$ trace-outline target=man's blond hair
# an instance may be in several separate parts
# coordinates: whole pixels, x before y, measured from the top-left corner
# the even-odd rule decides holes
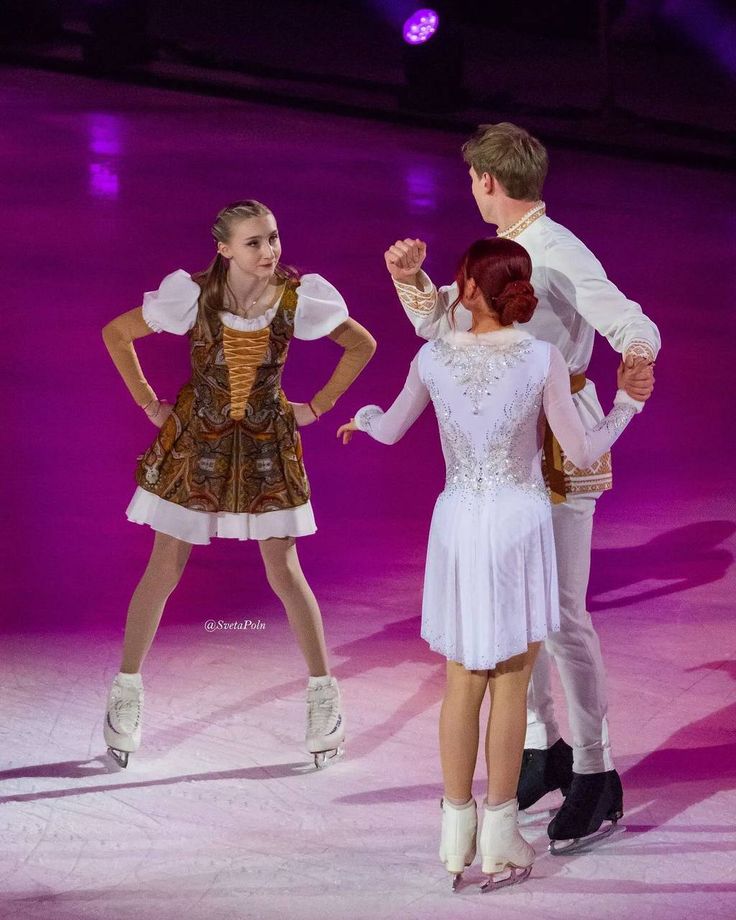
[[[478,176],[487,173],[500,182],[511,199],[535,201],[541,198],[542,190],[548,167],[548,159],[545,147],[524,129],[509,123],[480,125],[476,132],[462,147],[464,161],[474,169]]]

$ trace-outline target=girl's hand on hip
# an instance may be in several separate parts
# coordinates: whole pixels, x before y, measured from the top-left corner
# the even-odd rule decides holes
[[[349,423],[343,425],[337,430],[336,438],[342,436],[342,443],[345,445],[349,443],[354,432],[359,430],[355,423],[355,419],[351,419]]]
[[[316,422],[317,418],[307,403],[290,403],[292,408],[297,426],[301,428]]]
[[[173,411],[173,406],[169,404],[166,400],[160,400],[156,399],[143,408],[149,420],[157,427],[161,428]]]

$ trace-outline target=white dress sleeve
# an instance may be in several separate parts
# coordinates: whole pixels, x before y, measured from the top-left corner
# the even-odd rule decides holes
[[[198,284],[192,280],[189,274],[182,270],[178,270],[164,277],[157,291],[145,292],[143,300],[142,313],[145,323],[154,331],[158,333],[164,331],[179,335],[183,335],[195,325],[197,314],[197,305],[201,290]]]
[[[363,407],[356,413],[355,422],[358,429],[368,434],[376,440],[385,444],[393,444],[400,440],[425,409],[430,399],[430,395],[419,374],[419,354],[412,361],[404,387],[390,408],[385,413],[379,406],[371,405]]]
[[[430,341],[442,337],[452,330],[447,310],[458,296],[457,284],[437,288],[425,272],[421,269],[418,273],[419,287],[399,282],[393,282],[401,304],[417,335]],[[456,316],[457,328],[464,330],[470,324],[464,324],[460,318],[465,309],[459,304]]]
[[[570,393],[570,381],[568,367],[560,351],[554,345],[549,345],[550,353],[549,367],[544,389],[543,400],[544,411],[551,428],[566,456],[580,469],[587,469],[612,446],[634,416],[643,409],[644,403],[633,399],[623,390],[617,391],[612,410],[593,429],[586,429],[581,420]]]
[[[301,277],[297,293],[297,304],[294,323],[294,334],[297,339],[306,340],[313,340],[326,336],[349,318],[348,307],[338,290],[319,274],[306,274]]]
[[[566,301],[622,355],[644,356],[653,362],[659,352],[661,341],[659,331],[655,323],[644,314],[640,305],[626,297],[608,278],[602,265],[592,252],[577,240],[574,245],[570,244],[551,247],[546,254],[547,263],[546,267],[547,279],[550,289]]]

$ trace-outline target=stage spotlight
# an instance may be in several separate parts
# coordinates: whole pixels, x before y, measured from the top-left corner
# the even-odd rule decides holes
[[[421,44],[429,40],[436,32],[439,26],[439,16],[433,9],[420,9],[407,19],[403,27],[404,40],[411,45]]]
[[[461,106],[464,100],[463,81],[463,56],[461,38],[445,14],[441,15],[433,9],[424,8],[418,10],[406,20],[403,26],[404,49],[403,54],[405,85],[400,100],[402,107],[419,112],[436,113],[453,111]]]

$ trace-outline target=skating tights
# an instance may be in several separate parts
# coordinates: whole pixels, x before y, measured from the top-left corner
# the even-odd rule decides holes
[[[145,571],[134,592],[129,606],[125,630],[124,647],[121,669],[124,673],[135,673],[139,671],[154,638],[167,600],[177,585],[189,557],[192,545],[157,531],[152,553]]]
[[[440,747],[445,795],[454,804],[463,804],[470,799],[479,743],[479,715],[486,688],[491,690],[491,709],[486,734],[486,759],[488,767],[487,801],[491,805],[500,804],[516,797],[526,726],[526,693],[531,670],[539,645],[535,642],[526,653],[499,664],[494,671],[467,670],[457,662],[447,661],[447,685],[440,715]]]
[[[329,674],[322,619],[317,601],[301,569],[294,538],[274,539],[259,542],[269,584],[274,592],[284,605],[290,625],[307,664],[310,676],[318,677]]]

